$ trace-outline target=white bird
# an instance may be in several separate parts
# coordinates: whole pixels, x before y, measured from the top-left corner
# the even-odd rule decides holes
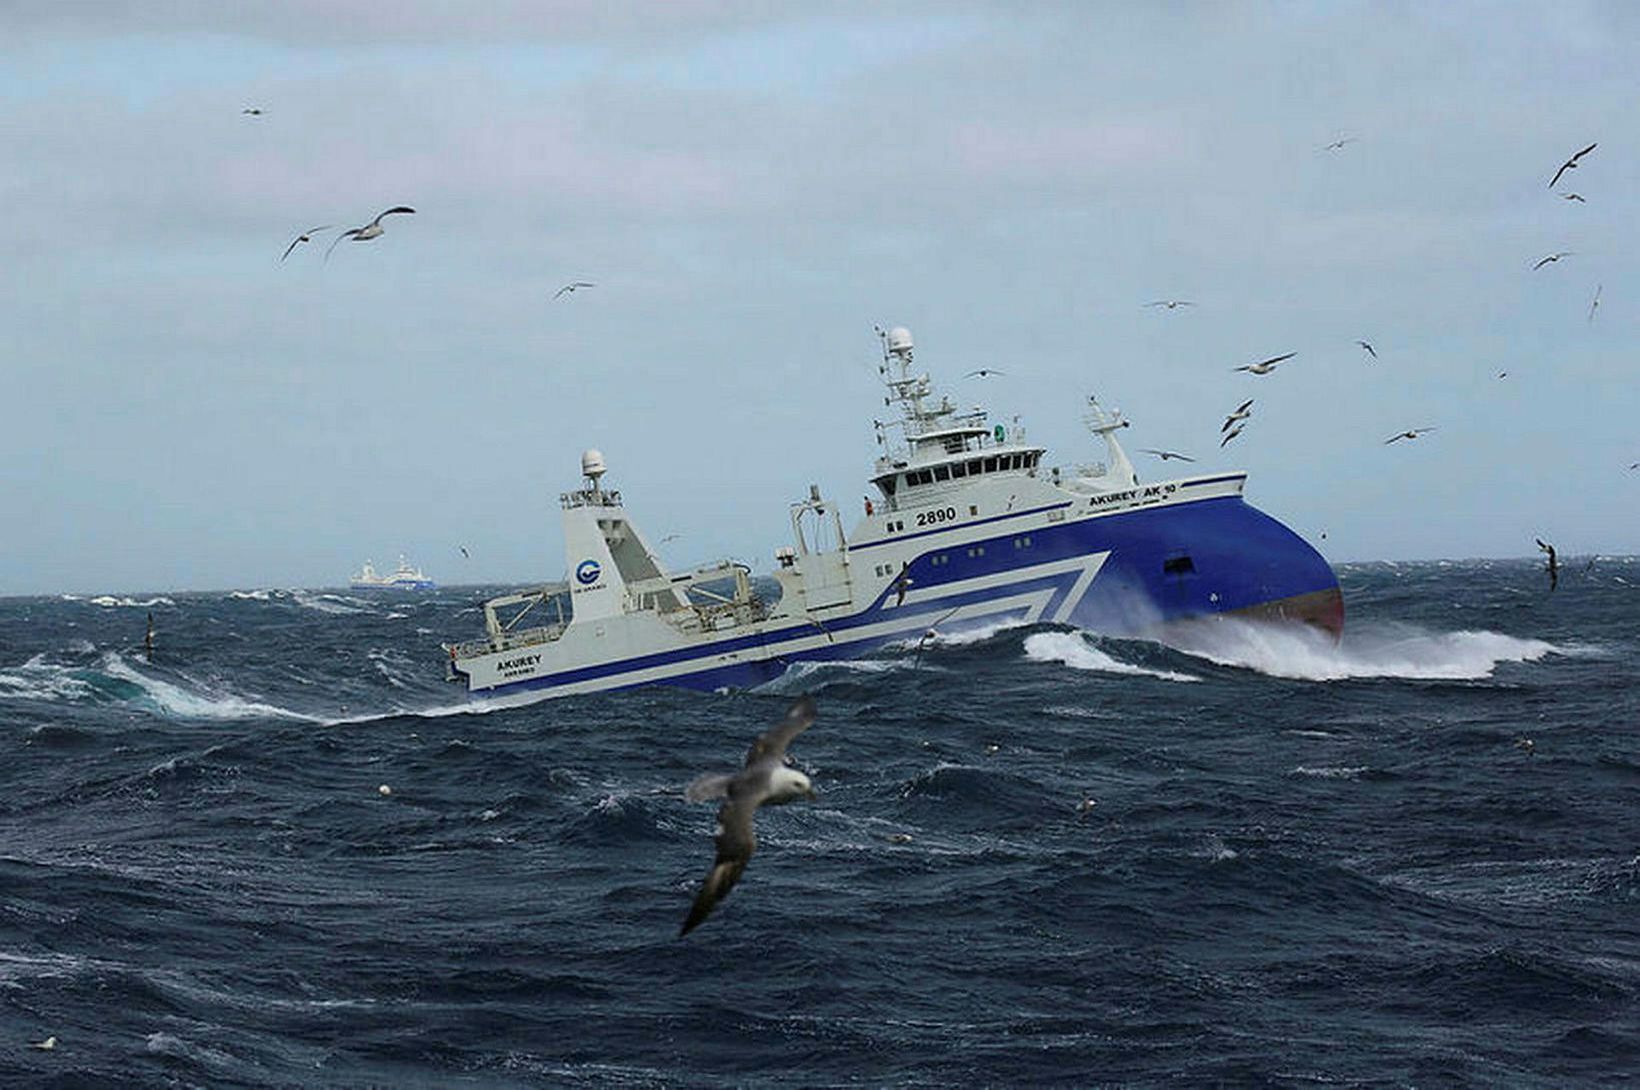
[[[1592,300],[1588,315],[1588,321],[1592,323],[1594,319],[1599,306],[1601,293],[1603,289],[1603,285],[1597,283],[1597,289]]]
[[[242,114],[250,116],[261,116],[264,112],[261,107],[252,106],[242,109]]]
[[[1585,148],[1571,156],[1556,172],[1549,184],[1549,188],[1553,188],[1565,171],[1577,168],[1579,159],[1596,148],[1598,143],[1592,143]]]
[[[566,293],[572,293],[581,288],[590,288],[596,286],[593,282],[575,281],[567,284],[558,289],[552,298],[555,300]]]
[[[392,214],[413,214],[415,209],[405,206],[396,206],[381,213],[366,225],[347,230],[338,235],[326,252],[326,261],[341,240],[351,238],[356,242],[364,242],[378,237],[385,232],[381,224],[383,218]]]
[[[1587,203],[1584,197],[1577,193],[1566,193],[1562,195],[1562,199],[1570,201],[1576,201],[1582,203]]]
[[[1141,453],[1151,454],[1165,461],[1172,459],[1176,459],[1188,462],[1195,462],[1194,458],[1177,452],[1148,448],[1142,448]]]
[[[311,242],[313,235],[320,231],[329,229],[330,225],[315,226],[301,233],[290,243],[280,260],[283,262],[295,248],[299,244]]]
[[[1163,307],[1169,310],[1173,310],[1182,307],[1190,307],[1195,305],[1194,302],[1186,300],[1158,300],[1144,304],[1146,308]]]
[[[1244,431],[1244,425],[1239,425],[1225,435],[1221,441],[1221,449],[1225,447],[1228,443],[1236,438]]]
[[[1437,429],[1434,425],[1426,427],[1410,429],[1395,435],[1385,441],[1385,445],[1404,439],[1410,440],[1418,438],[1422,435]]]
[[[1264,375],[1273,371],[1281,363],[1296,356],[1296,352],[1291,352],[1253,364],[1233,368],[1233,371],[1246,371],[1256,375]]]
[[[54,1034],[41,1041],[31,1043],[31,1047],[40,1050],[54,1050],[58,1045],[58,1040]]]
[[[1531,267],[1535,271],[1547,264],[1555,262],[1566,256],[1572,256],[1575,252],[1567,251],[1553,253],[1544,257],[1537,262]]]
[[[1372,345],[1367,341],[1359,339],[1355,342],[1363,349],[1374,359],[1376,359],[1376,353]]]
[[[724,797],[718,812],[715,860],[680,930],[680,938],[701,923],[737,883],[756,847],[754,817],[759,806],[784,804],[799,798],[816,798],[809,776],[784,764],[787,749],[792,740],[814,722],[816,708],[813,698],[805,696],[793,704],[782,721],[758,737],[748,752],[743,769],[739,773],[706,775],[689,784],[684,796],[691,802]]]
[[[1254,399],[1247,399],[1235,411],[1228,415],[1224,423],[1221,427],[1221,434],[1229,430],[1236,422],[1248,419],[1251,415],[1251,407],[1254,403]]]
[[[964,378],[975,377],[985,378],[994,375],[1003,375],[1007,373],[996,369],[982,368],[968,373],[963,376]]]
[[[1343,137],[1324,146],[1321,150],[1326,151],[1335,151],[1340,150],[1350,143],[1357,142],[1357,138],[1351,137]]]

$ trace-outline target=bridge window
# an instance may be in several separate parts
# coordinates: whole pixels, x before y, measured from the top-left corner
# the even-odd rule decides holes
[[[985,473],[996,472],[998,460],[995,456],[989,456],[983,460],[983,469]]]
[[[939,482],[948,481],[950,478],[950,471],[948,466],[942,465],[934,467],[933,472],[934,480]]]
[[[955,479],[959,479],[967,476],[965,464],[960,462],[951,465],[951,476]]]

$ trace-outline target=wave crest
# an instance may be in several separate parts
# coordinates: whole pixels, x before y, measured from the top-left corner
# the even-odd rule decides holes
[[[1395,678],[1421,680],[1476,680],[1489,677],[1500,663],[1534,661],[1562,651],[1549,642],[1488,631],[1461,630],[1447,633],[1430,632],[1410,625],[1381,623],[1349,628],[1339,644],[1318,630],[1306,626],[1260,623],[1225,617],[1171,633],[1166,641],[1174,649],[1222,666],[1246,668],[1274,677],[1318,681],[1370,678]]]

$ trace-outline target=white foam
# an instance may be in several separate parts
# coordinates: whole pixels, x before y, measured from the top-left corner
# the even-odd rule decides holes
[[[175,602],[171,599],[166,597],[156,597],[141,601],[128,597],[115,597],[108,594],[88,599],[90,604],[107,608],[112,607],[148,608],[156,606],[174,606]]]
[[[270,601],[274,596],[276,592],[266,589],[243,591],[236,590],[229,593],[228,597],[232,599],[263,601]]]
[[[1151,669],[1120,661],[1088,643],[1082,632],[1042,632],[1031,635],[1024,641],[1024,652],[1031,661],[1059,663],[1078,670],[1151,677],[1180,682],[1192,682],[1201,680],[1194,676],[1177,672]]]
[[[1378,623],[1347,628],[1343,640],[1335,644],[1328,634],[1307,626],[1268,624],[1223,617],[1171,636],[1169,641],[1176,649],[1221,665],[1247,668],[1270,676],[1301,680],[1330,681],[1354,678],[1391,678],[1469,680],[1489,677],[1500,662],[1532,662],[1561,650],[1548,642],[1487,631],[1430,632],[1410,625]]]
[[[52,701],[84,699],[94,694],[91,686],[68,668],[43,662],[41,655],[36,655],[27,662],[6,672],[0,672],[0,700],[39,700]]]
[[[1310,777],[1337,779],[1357,779],[1363,774],[1369,771],[1369,766],[1308,767],[1304,766],[1297,766],[1291,771],[1295,775]]]
[[[971,628],[963,628],[947,633],[941,633],[937,631],[926,639],[925,646],[944,647],[960,647],[985,641],[1002,632],[1017,628],[1028,627],[1025,622],[1016,620],[1004,620],[982,624]]]
[[[314,594],[301,590],[292,591],[292,597],[299,605],[319,612],[336,615],[351,614],[360,614],[370,612],[361,601],[331,594]]]
[[[268,704],[245,700],[230,694],[191,691],[175,684],[144,674],[129,664],[116,652],[108,652],[102,659],[99,668],[109,675],[137,685],[148,699],[163,712],[183,718],[212,719],[278,718],[320,722],[317,717]]]

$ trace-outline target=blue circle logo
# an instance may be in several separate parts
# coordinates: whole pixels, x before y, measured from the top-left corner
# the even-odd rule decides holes
[[[577,581],[585,586],[595,583],[601,576],[601,566],[597,561],[589,559],[580,563],[577,567],[575,573]]]

